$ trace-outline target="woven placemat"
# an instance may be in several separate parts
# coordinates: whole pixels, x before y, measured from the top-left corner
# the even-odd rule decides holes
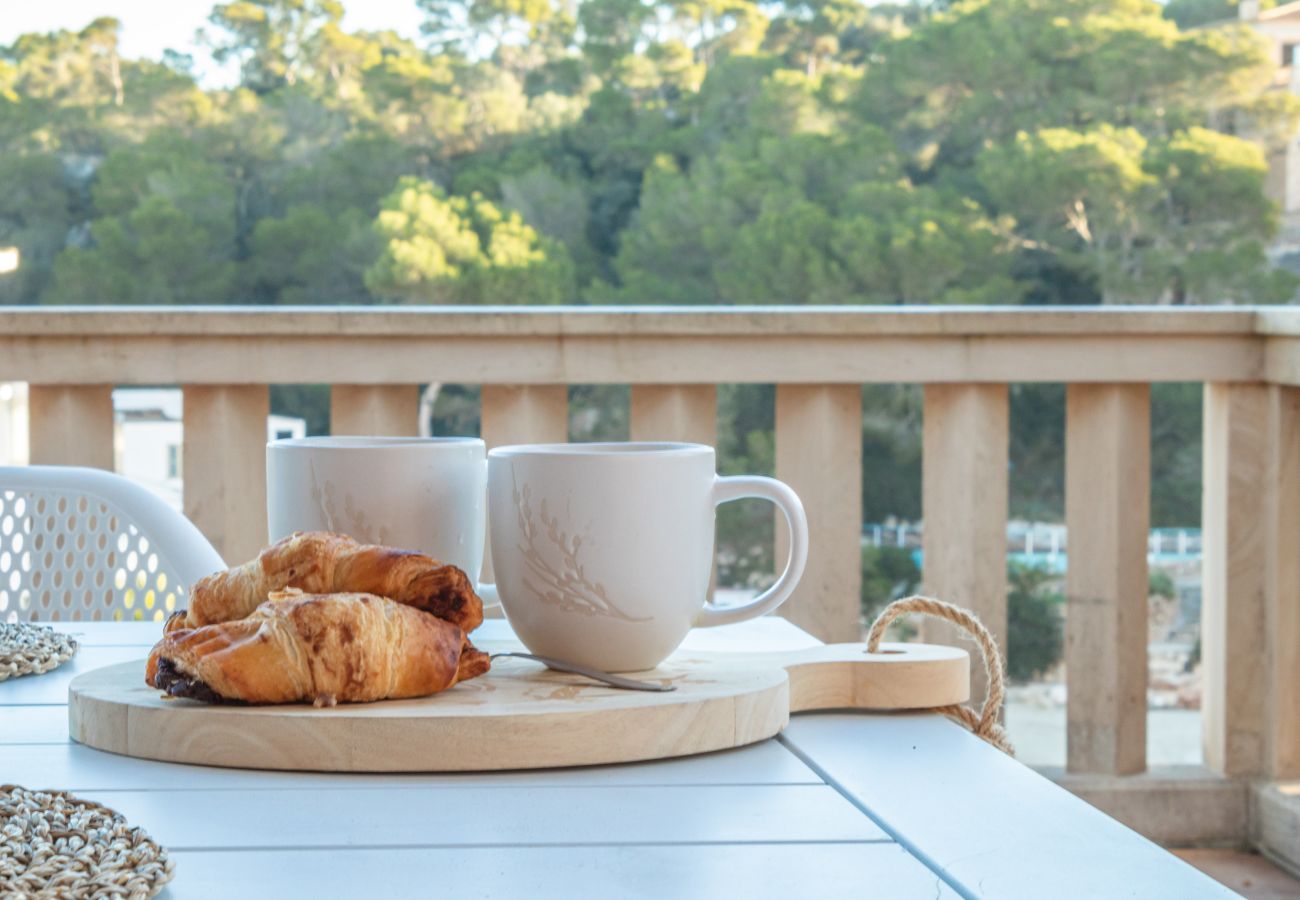
[[[76,652],[78,645],[74,639],[51,628],[23,623],[13,624],[0,623],[0,681],[23,675],[44,673],[55,668],[70,659]]]
[[[174,875],[174,864],[167,852],[138,827],[131,827],[117,811],[63,792],[30,790],[10,784],[0,787],[0,897],[81,898],[142,898],[154,897]]]

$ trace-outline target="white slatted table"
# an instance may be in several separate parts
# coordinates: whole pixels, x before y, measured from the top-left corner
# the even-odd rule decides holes
[[[1186,898],[1235,896],[1189,866],[937,715],[800,715],[781,738],[739,750],[655,763],[561,770],[473,775],[339,775],[219,769],[150,762],[99,752],[68,741],[65,692],[73,676],[96,667],[143,656],[159,632],[157,623],[67,623],[58,628],[78,635],[83,647],[73,662],[51,673],[0,682],[0,782],[69,790],[117,808],[174,852],[178,876],[162,896],[175,898],[280,897],[769,898],[1099,897]],[[697,647],[796,648],[813,640],[781,619],[766,619],[691,635]],[[507,627],[496,619],[483,625],[489,635]]]

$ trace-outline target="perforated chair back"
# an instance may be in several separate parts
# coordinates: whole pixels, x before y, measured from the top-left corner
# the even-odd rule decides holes
[[[188,588],[200,578],[225,567],[221,557],[193,523],[149,491],[127,479],[102,470],[59,466],[0,467],[0,621],[161,620],[172,610],[184,607]]]

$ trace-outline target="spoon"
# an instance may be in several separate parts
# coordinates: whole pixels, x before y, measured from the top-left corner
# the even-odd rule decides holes
[[[668,692],[676,690],[676,686],[659,684],[632,679],[580,665],[522,652],[499,652],[489,655],[492,660],[502,657],[509,657],[533,660],[544,664],[552,669],[586,677],[615,688],[651,692]]]

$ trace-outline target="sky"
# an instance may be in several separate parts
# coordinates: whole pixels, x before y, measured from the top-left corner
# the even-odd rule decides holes
[[[219,86],[232,82],[235,73],[220,70],[195,43],[195,33],[207,23],[207,17],[217,0],[42,0],[0,0],[0,46],[9,45],[22,33],[55,31],[61,29],[78,30],[98,17],[113,16],[123,23],[121,42],[123,56],[160,59],[165,48],[195,54],[196,72],[206,87]],[[352,0],[345,3],[346,14],[342,25],[349,30],[394,30],[407,38],[418,38],[422,16],[413,0]]]

